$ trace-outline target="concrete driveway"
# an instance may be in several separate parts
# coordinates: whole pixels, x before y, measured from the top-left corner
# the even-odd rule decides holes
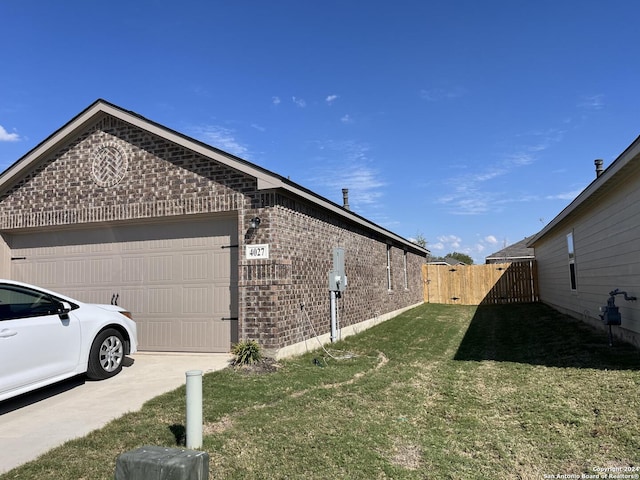
[[[128,358],[121,373],[110,379],[96,382],[87,380],[83,377],[78,377],[18,398],[0,402],[0,474],[34,459],[51,449],[69,440],[83,436],[128,412],[139,410],[146,401],[185,384],[186,372],[190,370],[201,370],[205,373],[225,368],[232,357],[228,354],[178,354],[138,353]]]

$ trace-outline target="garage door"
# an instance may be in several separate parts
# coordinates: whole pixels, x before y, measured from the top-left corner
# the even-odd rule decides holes
[[[113,301],[132,312],[137,323],[140,349],[149,351],[226,352],[237,338],[237,248],[228,248],[237,243],[236,222],[234,218],[207,217],[174,222],[111,226],[88,229],[61,230],[15,235],[9,237],[12,259],[12,278],[61,292],[82,301],[96,303],[109,303]]]

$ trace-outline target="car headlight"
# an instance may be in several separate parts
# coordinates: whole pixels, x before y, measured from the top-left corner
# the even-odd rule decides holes
[[[119,311],[119,313],[125,316],[131,320],[133,320],[133,317],[131,312],[127,311]]]

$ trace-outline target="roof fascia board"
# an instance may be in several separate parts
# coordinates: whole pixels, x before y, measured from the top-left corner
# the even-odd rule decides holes
[[[510,256],[506,255],[508,256],[494,256],[486,257],[485,260],[503,260],[507,261],[515,259],[535,259],[535,255],[526,255]]]
[[[640,135],[618,158],[595,179],[566,207],[548,224],[530,240],[526,244],[527,247],[533,247],[539,240],[545,236],[575,211],[589,198],[608,182],[625,167],[636,157],[640,154]]]

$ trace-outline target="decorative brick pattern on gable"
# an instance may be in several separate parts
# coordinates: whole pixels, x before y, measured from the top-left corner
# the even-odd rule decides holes
[[[246,201],[249,206],[252,197],[245,197],[245,192],[255,191],[256,180],[242,174],[118,120],[107,117],[89,129],[75,141],[42,161],[38,168],[25,178],[1,199],[3,216],[0,220],[0,228],[7,229],[160,217],[198,213],[209,213],[242,210]],[[128,170],[122,180],[112,187],[101,187],[94,179],[92,173],[92,158],[95,151],[106,143],[118,145],[128,157]]]

